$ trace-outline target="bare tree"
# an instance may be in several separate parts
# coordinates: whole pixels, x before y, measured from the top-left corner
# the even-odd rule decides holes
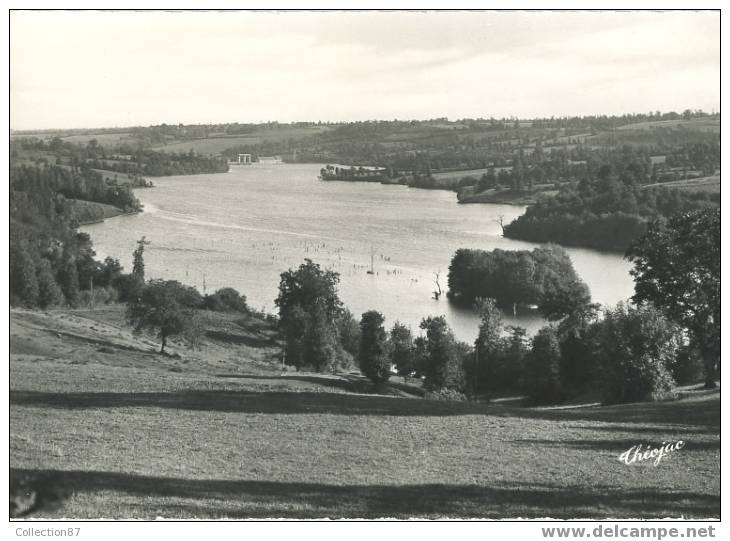
[[[504,235],[504,215],[499,215],[497,219],[495,220],[494,220],[500,227],[502,231],[502,235]]]
[[[442,293],[442,290],[439,282],[440,276],[440,271],[434,273],[434,282],[437,288],[433,293],[434,297],[435,300],[439,300],[440,297]]]

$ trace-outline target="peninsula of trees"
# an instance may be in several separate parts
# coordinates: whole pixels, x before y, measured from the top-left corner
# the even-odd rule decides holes
[[[631,176],[616,176],[606,169],[592,183],[588,178],[564,187],[553,197],[540,200],[533,206],[527,208],[525,213],[504,227],[504,237],[535,242],[553,242],[564,245],[581,246],[607,250],[625,251],[631,243],[647,232],[647,223],[660,218],[666,218],[675,213],[720,206],[720,194],[709,194],[705,192],[689,192],[658,186],[647,187],[640,184]]]

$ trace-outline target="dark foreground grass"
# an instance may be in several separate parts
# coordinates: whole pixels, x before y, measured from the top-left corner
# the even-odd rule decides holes
[[[462,517],[649,518],[672,517],[701,518],[720,517],[720,393],[693,392],[676,402],[563,409],[518,408],[483,404],[435,402],[413,397],[368,394],[372,389],[359,378],[271,372],[246,373],[244,360],[235,373],[230,360],[219,371],[217,361],[174,360],[124,349],[112,354],[98,353],[98,347],[46,333],[52,338],[33,342],[33,353],[11,354],[10,435],[11,481],[17,515],[33,517],[116,518],[303,518]],[[686,447],[663,459],[661,463],[621,464],[618,455],[637,443],[656,445],[682,438]],[[24,337],[22,328],[17,328],[17,341]]]
[[[674,516],[713,516],[719,505],[719,497],[700,493],[667,491],[662,487],[648,486],[642,489],[625,490],[607,485],[578,486],[513,482],[497,486],[430,484],[404,485],[344,485],[236,480],[199,480],[92,471],[59,471],[11,470],[11,476],[34,479],[50,508],[57,510],[66,494],[74,494],[74,502],[66,511],[79,511],[78,516],[84,516],[98,505],[98,500],[108,498],[112,500],[107,508],[119,517],[218,518],[291,518],[358,517],[362,518],[453,517],[474,517],[493,518],[516,517],[595,518],[597,510],[611,510],[612,516],[634,516],[639,509],[643,515],[662,516],[667,513]]]

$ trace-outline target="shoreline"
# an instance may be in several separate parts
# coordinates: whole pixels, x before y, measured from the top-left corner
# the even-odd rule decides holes
[[[523,206],[527,206],[535,204],[541,197],[541,192],[536,192],[527,194],[523,193],[515,192],[509,189],[498,192],[494,191],[490,193],[483,192],[479,194],[467,195],[460,195],[467,190],[463,189],[456,190],[452,187],[444,186],[422,186],[409,184],[401,178],[389,179],[350,179],[338,178],[326,179],[319,176],[318,179],[323,182],[343,182],[376,183],[383,185],[400,185],[411,189],[432,190],[439,190],[451,192],[456,194],[457,204],[489,204]]]
[[[510,197],[499,198],[500,194],[488,195],[489,200],[482,200],[485,194],[472,195],[459,198],[459,191],[443,186],[435,186],[431,187],[423,186],[411,185],[398,179],[375,180],[359,179],[325,179],[318,177],[321,182],[338,182],[375,183],[383,185],[397,185],[404,186],[410,189],[416,189],[432,191],[437,190],[450,192],[456,194],[457,204],[494,204],[503,205],[526,206],[536,204],[537,198],[520,194],[514,194]]]

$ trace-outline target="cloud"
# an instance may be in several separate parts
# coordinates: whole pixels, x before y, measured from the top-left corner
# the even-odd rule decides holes
[[[415,118],[516,115],[520,116],[603,113],[694,108],[719,108],[720,37],[718,12],[364,12],[14,12],[11,16],[11,125],[14,129],[189,122],[288,120],[343,120],[373,118]]]

